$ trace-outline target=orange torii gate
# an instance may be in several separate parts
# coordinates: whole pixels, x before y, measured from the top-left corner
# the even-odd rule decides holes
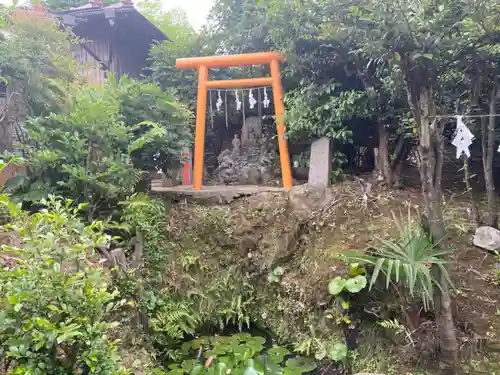
[[[290,161],[287,142],[285,134],[283,92],[280,74],[280,62],[284,61],[284,57],[277,52],[263,52],[257,53],[204,57],[184,58],[176,60],[176,67],[180,69],[198,69],[198,82],[197,101],[193,180],[193,189],[200,190],[202,186],[203,174],[207,95],[207,89],[226,88],[234,88],[272,85],[275,110],[283,186],[288,189],[292,188],[292,179]],[[270,64],[271,77],[267,77],[231,80],[208,81],[208,68],[223,68],[247,65],[263,65]]]

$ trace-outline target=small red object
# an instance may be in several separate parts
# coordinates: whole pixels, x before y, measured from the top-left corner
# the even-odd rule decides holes
[[[183,165],[183,170],[182,174],[183,176],[183,184],[185,185],[189,185],[190,183],[190,171],[189,154],[188,152],[184,152],[183,156],[184,160]]]

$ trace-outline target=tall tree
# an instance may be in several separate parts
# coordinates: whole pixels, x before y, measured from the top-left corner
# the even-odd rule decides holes
[[[165,10],[162,2],[158,0],[144,0],[137,3],[137,7],[145,17],[162,31],[167,36],[169,40],[175,43],[179,48],[187,45],[193,42],[197,35],[193,27],[189,22],[186,12],[180,8],[174,8],[167,10]]]

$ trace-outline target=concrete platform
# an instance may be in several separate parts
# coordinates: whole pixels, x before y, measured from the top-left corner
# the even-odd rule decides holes
[[[169,197],[176,200],[185,199],[192,201],[199,201],[216,203],[220,204],[229,203],[239,197],[251,195],[264,192],[283,192],[288,190],[286,188],[280,187],[257,185],[225,185],[203,186],[201,190],[195,190],[189,185],[182,185],[171,187],[165,187],[160,180],[157,180],[152,182],[151,190],[154,195],[160,195]]]

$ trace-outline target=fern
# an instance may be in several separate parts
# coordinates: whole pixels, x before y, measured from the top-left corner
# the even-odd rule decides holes
[[[401,324],[400,324],[398,320],[394,318],[393,320],[389,319],[378,322],[379,323],[376,323],[384,328],[392,330],[399,334],[404,332],[405,331],[405,327]]]
[[[170,339],[176,340],[181,339],[187,335],[194,334],[200,322],[198,314],[189,308],[189,306],[181,302],[169,302],[161,309],[151,321],[151,328],[156,332],[165,334]]]

